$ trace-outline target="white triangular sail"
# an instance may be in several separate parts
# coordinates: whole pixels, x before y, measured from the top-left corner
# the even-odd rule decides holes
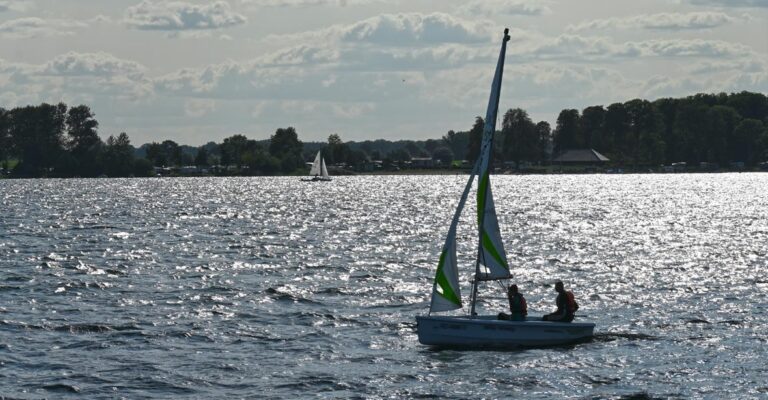
[[[501,236],[494,203],[490,181],[490,177],[487,172],[486,175],[480,179],[478,194],[478,216],[479,220],[478,224],[482,230],[480,233],[480,264],[486,267],[486,270],[481,272],[486,274],[490,278],[502,278],[509,277],[509,267]]]
[[[430,312],[449,311],[463,307],[462,306],[459,284],[456,247],[456,231],[459,220],[473,183],[477,167],[471,173],[460,200],[451,223],[445,243],[442,249],[434,282],[430,308]]]
[[[318,151],[311,168],[310,171],[310,175],[315,176],[319,175],[321,172],[321,151]]]
[[[329,176],[328,172],[324,158],[322,158],[321,161],[321,176],[324,178],[328,178]]]

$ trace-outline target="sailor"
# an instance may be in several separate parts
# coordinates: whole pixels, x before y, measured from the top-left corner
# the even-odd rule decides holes
[[[553,313],[543,316],[543,321],[562,322],[569,322],[573,321],[575,312],[577,311],[579,307],[575,300],[573,293],[564,289],[564,285],[562,281],[557,281],[555,285],[555,290],[557,291],[558,295],[556,299],[557,310]]]
[[[527,304],[525,299],[521,293],[519,293],[517,285],[513,284],[509,286],[507,293],[511,315],[502,312],[498,314],[498,319],[517,321],[524,321],[527,314]]]

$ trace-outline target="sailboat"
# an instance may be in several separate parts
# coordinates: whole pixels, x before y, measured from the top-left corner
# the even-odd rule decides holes
[[[428,315],[416,317],[419,342],[426,345],[453,347],[503,347],[507,348],[557,345],[581,341],[592,337],[595,324],[586,322],[570,323],[541,321],[541,317],[527,317],[525,321],[498,320],[496,315],[477,315],[476,310],[478,290],[481,283],[511,279],[511,275],[501,237],[491,188],[490,171],[493,139],[500,95],[508,31],[505,29],[487,109],[479,156],[472,170],[457,207],[439,258]],[[456,249],[457,225],[476,176],[478,178],[477,193],[478,243],[474,277],[471,289],[469,315],[432,315],[432,313],[456,310],[463,307],[459,284]]]
[[[302,179],[302,181],[331,181],[328,172],[325,162],[320,150],[317,154],[310,170],[310,174],[311,178]]]

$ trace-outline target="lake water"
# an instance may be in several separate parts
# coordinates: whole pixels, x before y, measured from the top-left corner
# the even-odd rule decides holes
[[[17,398],[490,398],[768,398],[768,174],[658,175],[492,176],[502,234],[516,281],[534,314],[554,309],[553,281],[561,278],[576,295],[582,318],[597,323],[595,340],[574,346],[513,351],[435,351],[417,343],[414,316],[426,312],[438,254],[467,176],[386,176],[340,177],[329,183],[304,183],[295,178],[228,178],[44,180],[0,180],[0,397]],[[460,230],[460,263],[466,296],[475,253],[473,207],[469,207]],[[503,292],[489,285],[480,308],[495,314],[503,309]]]

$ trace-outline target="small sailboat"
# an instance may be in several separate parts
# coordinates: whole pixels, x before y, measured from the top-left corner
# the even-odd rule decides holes
[[[312,165],[310,170],[310,174],[311,178],[302,179],[302,181],[331,181],[325,162],[324,158],[322,156],[322,152],[320,149],[317,154]]]
[[[591,323],[544,322],[539,318],[529,317],[524,321],[497,320],[497,315],[477,315],[476,310],[478,291],[480,283],[511,279],[511,275],[501,237],[492,194],[489,171],[492,154],[492,146],[499,101],[508,33],[505,29],[488,105],[479,156],[471,172],[450,225],[445,243],[440,254],[436,275],[434,280],[429,313],[425,316],[416,316],[419,342],[426,345],[457,347],[503,347],[508,348],[557,345],[581,341],[592,337],[595,324]],[[478,177],[477,200],[478,230],[478,245],[474,279],[471,290],[469,315],[433,316],[434,312],[450,311],[462,308],[457,264],[456,245],[457,226],[475,177]]]

